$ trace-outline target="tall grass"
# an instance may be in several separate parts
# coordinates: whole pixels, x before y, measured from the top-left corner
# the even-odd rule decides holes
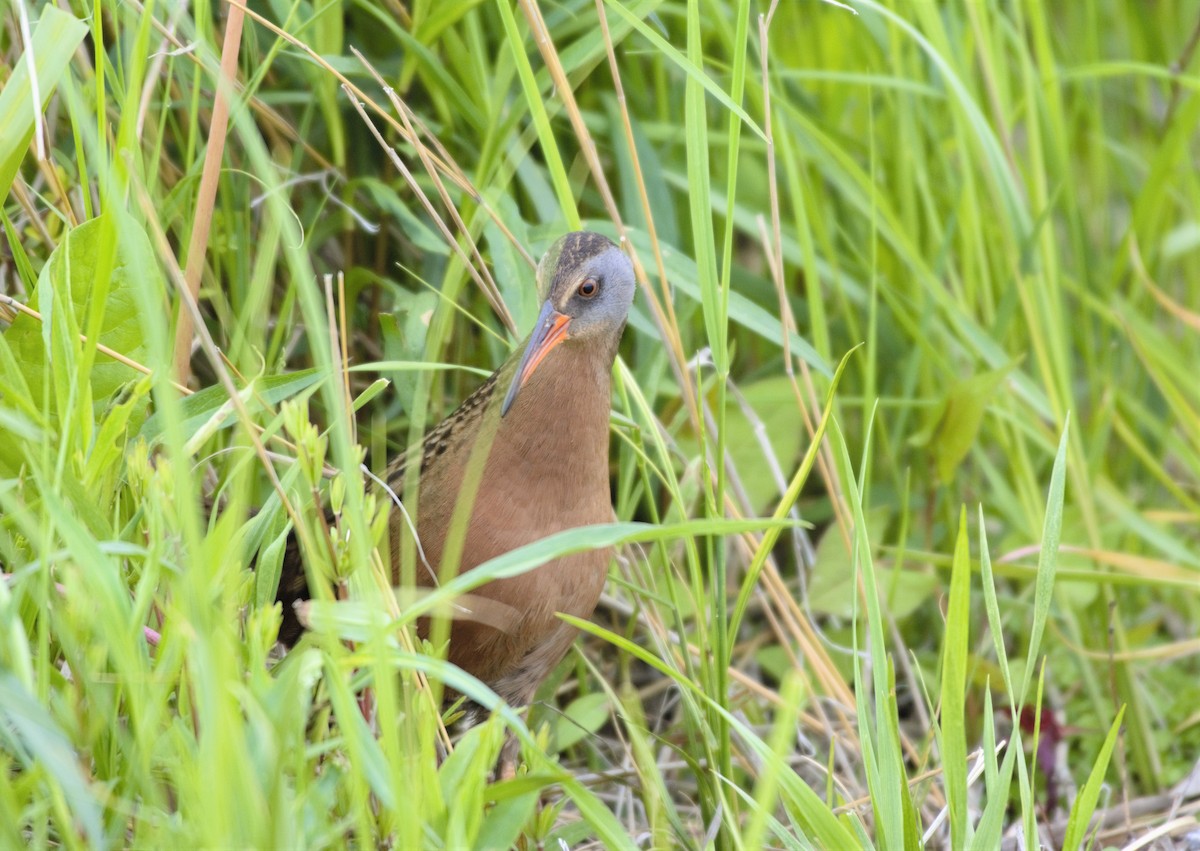
[[[84,847],[552,846],[790,848],[1118,844],[1194,831],[1200,795],[1178,786],[1200,754],[1200,382],[1197,11],[1187,4],[900,3],[542,2],[39,4],[16,0],[0,27],[0,312],[0,845]],[[614,523],[545,540],[497,560],[422,600],[390,593],[375,549],[386,513],[363,479],[441,418],[508,354],[534,318],[533,262],[563,230],[583,226],[625,241],[641,284],[615,373],[612,469]],[[396,626],[491,578],[526,571],[561,552],[618,544],[604,603],[525,719]],[[280,660],[274,590],[288,529],[319,541],[323,503],[338,509],[337,529],[310,569],[341,591],[314,590],[309,636]],[[439,704],[444,685],[493,710],[492,719],[460,735]],[[512,781],[489,780],[507,727],[522,741],[524,770]],[[178,387],[178,340],[193,376]]]

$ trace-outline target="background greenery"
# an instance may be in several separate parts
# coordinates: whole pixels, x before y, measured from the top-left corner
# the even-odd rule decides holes
[[[247,9],[228,133],[210,129],[229,5],[13,2],[0,29],[0,284],[7,327],[0,342],[0,844],[81,847],[557,846],[997,847],[1005,840],[1076,848],[1103,821],[1100,842],[1117,844],[1195,832],[1200,790],[1178,786],[1200,754],[1200,201],[1196,40],[1200,8],[1190,2],[780,4],[688,1],[257,2]],[[359,444],[374,469],[444,415],[507,355],[536,313],[531,264],[562,230],[583,226],[628,239],[642,283],[618,364],[613,423],[614,524],[572,541],[547,541],[481,573],[528,569],[565,545],[623,544],[591,633],[544,687],[527,728],[507,709],[433,759],[445,733],[426,681],[446,682],[493,706],[487,691],[379,628],[385,609],[368,543],[381,520],[355,466]],[[349,602],[313,604],[314,633],[281,663],[271,651],[279,614],[270,604],[287,520],[270,478],[277,475],[310,535],[318,499],[343,509],[334,558],[310,569],[347,578]],[[189,265],[200,271],[202,328],[188,400],[170,382],[180,284]],[[487,782],[506,723],[521,731],[527,770],[511,782]],[[204,155],[215,138],[225,143],[212,204],[203,201]],[[97,343],[149,368],[149,376],[113,361]],[[323,485],[323,460],[346,473]]]

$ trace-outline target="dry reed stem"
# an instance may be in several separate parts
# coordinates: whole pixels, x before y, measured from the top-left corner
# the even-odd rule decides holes
[[[201,276],[203,271],[212,215],[228,129],[229,105],[232,88],[230,82],[237,78],[237,67],[244,16],[242,9],[231,5],[226,23],[219,74],[217,78],[214,105],[209,131],[208,145],[197,196],[187,254],[187,264],[183,279],[190,299],[194,301],[198,298]],[[191,369],[190,364],[194,318],[190,309],[180,309],[176,328],[174,356],[175,374],[180,384],[189,383]]]

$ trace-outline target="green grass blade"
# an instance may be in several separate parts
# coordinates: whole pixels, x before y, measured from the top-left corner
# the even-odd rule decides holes
[[[951,847],[960,848],[966,847],[968,833],[967,758],[965,701],[967,686],[967,666],[970,641],[970,593],[971,571],[966,511],[964,506],[960,512],[959,530],[956,542],[947,609],[942,665],[939,737],[951,831]]]
[[[1038,654],[1053,598],[1059,546],[1062,532],[1066,460],[1070,421],[1069,415],[1063,428],[1052,471],[1039,554],[1033,616],[1028,654],[1021,686],[1016,692],[1018,706],[1024,706],[1034,669],[1037,665]]]
[[[1073,803],[1062,845],[1063,849],[1072,849],[1083,848],[1085,836],[1101,792],[1111,755],[1119,735],[1124,713],[1124,706],[1118,712],[1100,750],[1087,781]]]

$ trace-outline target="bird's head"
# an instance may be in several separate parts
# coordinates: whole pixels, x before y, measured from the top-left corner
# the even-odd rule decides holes
[[[615,353],[636,288],[635,274],[628,258],[610,239],[596,233],[581,231],[564,235],[545,254],[537,268],[538,291],[544,302],[501,409],[501,416],[507,413],[521,389],[552,350],[568,340],[575,345],[595,346],[598,351]]]

